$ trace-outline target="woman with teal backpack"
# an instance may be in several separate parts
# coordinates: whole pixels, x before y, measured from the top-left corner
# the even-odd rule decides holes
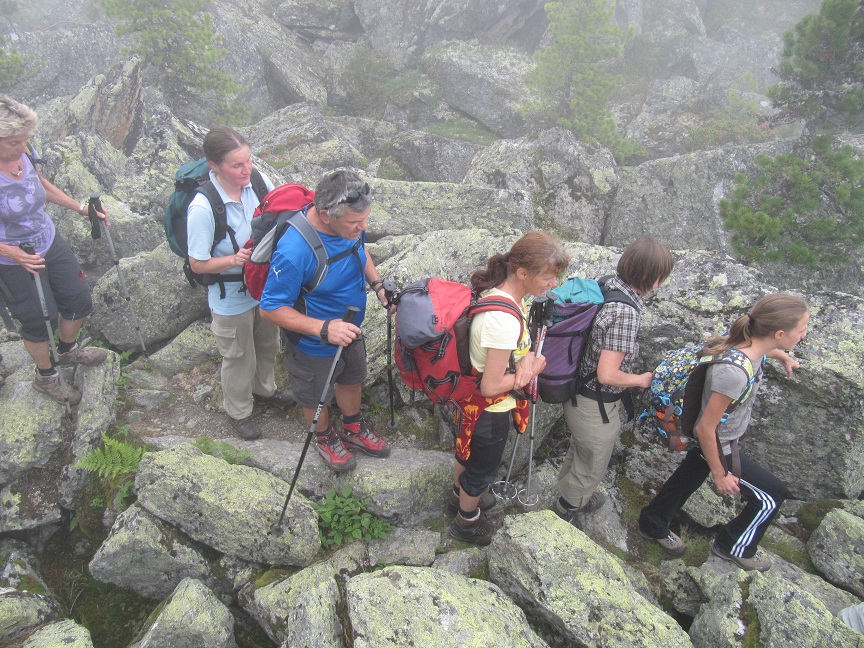
[[[607,299],[597,313],[579,366],[578,391],[572,399],[564,403],[564,416],[571,435],[570,445],[558,475],[559,498],[553,509],[561,518],[577,526],[581,521],[578,515],[592,513],[601,507],[606,499],[597,489],[606,472],[613,449],[622,427],[618,409],[623,397],[630,398],[627,389],[633,387],[648,388],[653,373],[631,373],[639,352],[638,334],[645,297],[662,284],[671,273],[674,263],[671,253],[660,241],[650,237],[643,237],[632,243],[624,250],[618,262],[615,275],[603,284],[604,295],[614,290],[619,296],[613,300]]]
[[[742,511],[720,530],[712,544],[712,551],[716,556],[734,563],[744,570],[764,571],[770,568],[770,558],[756,551],[760,540],[789,493],[785,485],[766,469],[739,451],[740,474],[733,474],[733,451],[748,428],[766,357],[781,361],[789,378],[799,364],[787,353],[806,337],[809,314],[807,303],[797,296],[779,293],[765,296],[756,303],[749,312],[737,318],[726,335],[711,338],[701,351],[701,355],[713,355],[735,349],[744,354],[754,366],[755,385],[751,389],[746,372],[732,363],[725,362],[709,365],[706,372],[701,412],[695,426],[695,435],[700,443],[690,448],[682,461],[651,502],[640,514],[639,531],[642,536],[654,540],[671,555],[681,555],[686,544],[668,528],[672,518],[710,474],[717,492],[723,495],[739,493],[746,504]],[[739,405],[726,417],[729,406],[739,397]]]

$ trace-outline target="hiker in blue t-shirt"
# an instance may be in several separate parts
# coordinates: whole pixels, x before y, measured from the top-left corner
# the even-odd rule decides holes
[[[358,450],[372,456],[385,457],[391,452],[389,446],[374,434],[367,422],[360,417],[362,383],[366,376],[366,351],[361,328],[366,306],[365,282],[372,286],[382,304],[388,304],[375,264],[365,250],[365,236],[373,199],[368,184],[352,171],[343,170],[330,173],[316,186],[314,203],[307,210],[306,217],[323,242],[329,261],[325,280],[308,295],[301,289],[313,276],[317,268],[316,255],[295,228],[289,228],[277,244],[260,304],[262,316],[285,330],[285,365],[291,377],[292,391],[311,427],[338,347],[343,347],[323,404],[327,406],[334,397],[342,415],[340,432],[333,431],[327,407],[323,409],[315,427],[319,454],[332,469],[340,471],[353,469],[357,463],[350,450]],[[359,309],[353,324],[342,320],[348,306]]]
[[[45,207],[46,201],[87,216],[87,204],[76,201],[42,176],[37,166],[40,157],[27,143],[37,124],[37,115],[25,105],[0,94],[0,308],[4,302],[13,317],[19,321],[25,348],[37,366],[32,387],[58,402],[77,405],[83,395],[74,385],[63,385],[52,358],[47,327],[38,288],[42,288],[51,328],[59,330],[58,357],[60,365],[78,364],[93,365],[103,362],[108,355],[104,349],[78,346],[77,338],[85,319],[93,310],[90,288],[73,251],[57,231]],[[34,254],[26,253],[22,247],[32,246]],[[103,211],[97,215],[107,223],[107,214]]]
[[[221,376],[223,407],[238,435],[246,440],[261,437],[260,427],[252,415],[255,401],[282,404],[294,402],[287,389],[277,389],[274,377],[274,365],[280,348],[278,328],[260,316],[257,301],[247,294],[242,281],[214,283],[208,287],[208,301],[212,316],[211,329],[222,357]],[[204,138],[203,147],[210,169],[210,180],[224,203],[226,219],[234,240],[229,236],[214,242],[215,222],[212,205],[203,193],[197,193],[188,208],[187,237],[190,268],[196,273],[205,274],[242,276],[243,266],[252,252],[242,246],[251,237],[251,220],[259,201],[251,181],[253,168],[249,143],[236,131],[228,127],[214,127]],[[272,182],[262,174],[267,190],[274,188]]]

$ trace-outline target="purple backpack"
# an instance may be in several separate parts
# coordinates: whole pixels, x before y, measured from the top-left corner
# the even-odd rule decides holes
[[[572,276],[563,284],[552,291],[555,295],[553,310],[553,325],[547,329],[543,350],[548,364],[538,378],[538,390],[540,398],[546,403],[562,403],[571,399],[576,395],[579,385],[580,364],[596,314],[604,303],[621,302],[636,307],[632,300],[620,290],[605,290],[605,284],[612,276],[605,276],[596,281]]]

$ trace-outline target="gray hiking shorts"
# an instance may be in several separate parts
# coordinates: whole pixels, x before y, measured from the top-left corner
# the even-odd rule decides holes
[[[291,377],[291,390],[297,402],[304,408],[313,409],[317,407],[326,383],[327,378],[333,363],[333,356],[325,357],[310,356],[298,350],[294,344],[283,336],[285,342],[284,365]],[[364,383],[367,373],[365,340],[362,336],[351,344],[344,348],[335,369],[332,382],[324,399],[324,406],[331,405],[334,395],[333,384],[348,385],[356,385]]]

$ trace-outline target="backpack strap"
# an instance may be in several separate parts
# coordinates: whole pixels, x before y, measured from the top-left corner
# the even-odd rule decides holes
[[[226,207],[218,191],[212,181],[208,179],[197,187],[195,191],[204,195],[210,204],[214,220],[214,233],[213,244],[211,248],[211,257],[217,245],[227,236],[229,237],[235,254],[239,251],[240,247],[236,239],[236,232],[227,223]],[[242,282],[243,278],[242,274],[212,274],[213,283],[218,283],[220,288],[220,299],[224,299],[226,295],[225,283]],[[191,267],[187,273],[187,280],[191,272]],[[188,258],[186,264],[188,265]]]
[[[26,145],[25,154],[35,168],[37,164],[41,164],[42,160],[29,141],[28,141]]]
[[[525,317],[521,309],[511,300],[493,295],[489,295],[478,299],[468,307],[469,315],[469,320],[479,313],[494,311],[508,312],[518,319],[520,326],[520,331],[517,340],[517,346],[524,335],[525,327]],[[508,373],[516,373],[515,361],[513,352],[510,353]],[[471,367],[470,360],[470,347],[469,350],[469,358],[460,358],[460,368]],[[525,399],[524,395],[518,394],[519,399]]]
[[[721,419],[720,424],[724,423],[740,404],[750,396],[757,381],[757,371],[747,355],[736,349],[731,349],[714,355],[701,356],[698,360],[698,364],[689,375],[685,395],[687,399],[699,398],[699,406],[689,408],[682,405],[684,412],[688,414],[687,419],[688,428],[692,431],[701,409],[701,403],[708,366],[727,363],[740,368],[747,377],[747,384],[739,397],[733,400],[728,406]],[[730,442],[730,466],[722,450],[722,443],[719,437],[719,424],[714,432],[721,463],[728,472],[740,477],[741,471],[740,455],[737,440]],[[682,430],[684,422],[682,417]]]
[[[626,414],[628,422],[634,418],[634,407],[631,392],[627,389],[615,394],[604,393],[602,389],[592,390],[585,388],[584,384],[597,377],[596,369],[588,374],[577,389],[577,394],[585,396],[597,402],[602,422],[608,425],[609,419],[604,403],[611,403],[621,400]],[[622,303],[627,305],[639,312],[639,308],[632,298],[622,290],[614,288],[607,289],[606,284],[616,276],[611,274],[600,277],[597,281],[601,288],[604,299],[603,305],[610,303]],[[590,335],[585,345],[591,345]]]
[[[251,184],[259,203],[268,192],[267,186],[261,173],[257,169],[253,167],[251,174]]]
[[[359,249],[365,241],[365,231],[358,239],[351,248],[331,257],[327,257],[327,250],[318,232],[311,224],[306,216],[306,208],[291,214],[287,219],[288,225],[294,227],[311,249],[316,259],[316,269],[313,275],[301,288],[300,294],[293,308],[305,314],[305,297],[319,287],[326,278],[330,264],[354,254],[360,270],[361,282],[365,287],[364,269],[359,256]],[[283,329],[283,333],[289,341],[296,345],[300,338],[301,334]]]

